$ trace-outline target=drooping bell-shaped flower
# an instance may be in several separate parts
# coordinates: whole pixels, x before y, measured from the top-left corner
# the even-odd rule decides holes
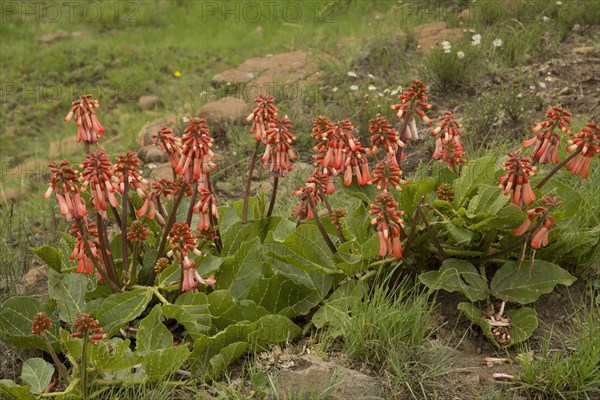
[[[173,135],[173,130],[167,126],[163,126],[159,131],[152,136],[154,140],[153,144],[160,147],[164,154],[166,154],[168,158],[172,168],[174,169],[178,166],[182,151],[181,146],[181,139]]]
[[[273,118],[277,117],[277,108],[275,105],[275,98],[266,94],[261,94],[253,101],[258,104],[251,113],[246,118],[247,122],[252,121],[252,125],[248,133],[254,134],[257,141],[263,139],[268,128],[268,124]]]
[[[204,118],[192,118],[188,124],[181,139],[182,145],[181,156],[177,165],[174,171],[177,175],[184,177],[184,182],[188,184],[198,181],[202,187],[209,189],[207,175],[212,169],[216,168],[216,164],[212,160],[215,155],[210,148],[213,146],[214,139],[210,136],[210,132]]]
[[[288,131],[292,128],[291,121],[285,116],[281,118],[273,117],[268,124],[268,128],[264,134],[263,141],[265,144],[265,151],[261,159],[263,163],[263,168],[269,168],[270,174],[277,176],[286,176],[292,169],[292,161],[298,159],[291,146],[296,137]]]
[[[60,164],[53,162],[49,163],[48,165],[53,175],[50,180],[49,188],[42,198],[46,199],[54,192],[60,207],[60,214],[64,216],[67,220],[76,219],[80,219],[88,214],[84,201],[81,197],[79,186],[80,178],[77,171],[71,167],[67,161],[63,160]]]
[[[125,178],[127,175],[128,186],[134,189],[140,198],[143,199],[146,197],[146,191],[148,190],[149,182],[135,169],[140,166],[140,161],[135,152],[130,151],[117,157],[114,167],[115,175],[116,176],[120,194],[124,194],[125,188]]]
[[[427,124],[433,123],[424,112],[431,109],[432,105],[427,102],[426,87],[422,81],[418,80],[414,80],[411,85],[402,93],[398,95],[399,104],[391,105],[389,109],[397,110],[396,118],[400,119],[401,125],[405,126],[405,130],[400,133],[400,138],[405,142],[414,139],[419,139],[415,116],[415,114],[423,120]]]
[[[464,126],[455,120],[455,114],[451,111],[446,111],[443,115],[438,117],[441,121],[440,125],[433,130],[432,129],[432,134],[436,136],[435,150],[432,156],[432,158],[437,160],[440,159],[448,164],[449,168],[455,165],[466,162],[464,158],[464,148],[460,141],[460,129]]]
[[[401,230],[404,226],[404,222],[401,218],[404,212],[397,209],[398,204],[389,192],[383,191],[377,195],[375,204],[371,204],[369,212],[373,217],[371,220],[371,224],[376,226],[380,244],[379,251],[379,256],[383,257],[387,255],[395,257],[399,259],[402,258],[402,248],[400,238]]]
[[[195,262],[189,256],[189,251],[198,256],[202,255],[201,250],[195,247],[198,241],[198,237],[192,233],[189,225],[185,222],[176,222],[171,229],[168,239],[172,246],[166,256],[171,257],[175,256],[179,253],[181,262],[180,266],[183,272],[182,291],[190,291],[197,288],[197,283],[208,284],[214,284],[214,278],[210,278],[206,280],[202,279],[196,270]]]
[[[115,189],[118,190],[119,186],[113,182],[113,178],[114,172],[111,163],[103,150],[99,150],[87,154],[83,166],[82,178],[83,184],[82,191],[89,186],[95,210],[100,213],[103,217],[106,217],[107,203],[114,207],[118,207],[119,203],[115,195]]]
[[[559,133],[554,131],[558,126],[564,133],[571,134],[566,124],[572,124],[571,113],[557,106],[554,106],[546,112],[546,120],[535,123],[530,132],[537,134],[532,138],[522,142],[523,147],[528,147],[537,144],[531,156],[532,162],[536,163],[545,164],[551,162],[557,165],[558,161],[558,149],[560,142],[560,137]]]
[[[574,138],[567,141],[568,144],[567,151],[571,152],[577,150],[581,152],[566,164],[572,175],[578,175],[586,179],[589,175],[589,170],[592,159],[596,153],[600,153],[600,126],[593,122],[589,122],[581,129],[581,133],[574,135]]]
[[[77,136],[77,142],[96,143],[100,137],[104,135],[105,130],[100,123],[94,109],[100,107],[99,100],[93,100],[91,94],[82,95],[78,100],[72,102],[72,109],[64,119],[67,122],[71,120],[74,116],[78,131]]]
[[[373,150],[379,149],[383,149],[386,155],[386,159],[393,163],[397,164],[396,155],[397,149],[406,147],[405,143],[401,141],[398,132],[394,129],[392,124],[384,117],[378,117],[370,121],[369,129],[372,135],[371,140],[373,144]]]
[[[503,170],[507,171],[507,174],[499,178],[500,188],[504,189],[504,195],[509,194],[511,202],[522,208],[524,204],[528,205],[535,201],[536,197],[531,188],[529,180],[529,176],[535,175],[536,167],[530,165],[531,158],[523,156],[521,152],[511,152],[507,161],[503,163]]]
[[[401,184],[407,184],[408,182],[402,179],[402,172],[395,159],[391,160],[386,158],[386,159],[379,162],[376,166],[373,172],[373,179],[368,183],[373,184],[377,184],[377,190],[389,191],[390,186],[394,187],[397,191],[402,191]]]

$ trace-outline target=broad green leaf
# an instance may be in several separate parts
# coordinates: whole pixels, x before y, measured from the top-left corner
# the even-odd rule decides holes
[[[557,284],[562,284],[568,286],[575,282],[576,278],[557,265],[537,259],[532,269],[527,262],[522,264],[516,261],[510,261],[506,263],[497,271],[492,280],[490,286],[492,295],[505,301],[511,301],[523,304],[534,302],[543,294],[551,292]]]
[[[347,241],[354,241],[361,245],[370,238],[369,227],[370,226],[368,213],[363,203],[361,203],[353,212],[340,220],[342,230]]]
[[[8,400],[36,400],[36,396],[34,396],[28,386],[21,386],[17,385],[14,381],[6,379],[0,379],[0,395],[2,395],[2,398]]]
[[[463,166],[460,177],[453,181],[453,185],[455,196],[454,204],[459,205],[463,204],[467,197],[468,196],[474,193],[481,184],[490,183],[495,183],[496,172],[495,169],[495,158],[491,156],[486,156],[466,163]]]
[[[442,225],[445,229],[447,231],[448,235],[452,240],[455,244],[459,245],[467,243],[470,243],[473,238],[474,234],[473,232],[467,229],[458,227],[451,221],[445,221]]]
[[[208,294],[209,310],[213,318],[212,322],[218,330],[222,330],[229,326],[237,323],[241,321],[248,321],[252,322],[257,321],[261,317],[270,313],[264,308],[256,305],[254,301],[248,300],[240,300],[236,301],[227,290],[218,290]]]
[[[162,271],[158,274],[157,281],[159,286],[165,286],[180,282],[179,281],[180,277],[180,268],[177,263],[173,263],[167,267]]]
[[[44,312],[52,319],[53,325],[51,329],[46,331],[46,335],[54,348],[58,350],[59,346],[58,332],[59,322],[53,317],[46,304],[34,298],[22,296],[16,296],[10,298],[3,303],[0,312],[0,338],[7,343],[23,348],[47,351],[47,347],[41,337],[32,333],[33,318],[37,312]]]
[[[479,301],[487,298],[488,290],[486,283],[472,264],[464,260],[454,259],[446,259],[438,271],[432,271],[423,273],[419,276],[419,280],[428,287],[435,290],[443,289],[450,292],[458,292],[464,294],[470,301]]]
[[[279,274],[298,284],[303,285],[318,292],[321,299],[327,295],[333,284],[333,277],[328,274],[324,274],[317,272],[308,271],[281,260],[274,258],[272,264],[272,270],[274,274]]]
[[[346,275],[351,276],[362,271],[366,268],[367,264],[361,254],[361,246],[354,241],[348,241],[338,246],[338,251],[334,256],[334,260],[338,269],[342,270]]]
[[[427,195],[435,190],[436,182],[436,178],[431,177],[418,181],[414,181],[407,185],[402,186],[402,191],[398,196],[400,208],[405,211],[406,215],[411,215],[415,209],[417,204],[423,196]]]
[[[253,240],[244,242],[240,246],[233,256],[224,259],[222,267],[216,275],[216,283],[215,287],[218,289],[228,289],[233,297],[237,299],[245,298],[252,285],[254,285],[261,276],[263,269],[267,263],[268,259],[258,237]]]
[[[234,361],[240,358],[244,353],[248,347],[248,342],[235,342],[220,349],[217,354],[210,358],[207,367],[201,372],[197,374],[208,379],[214,379],[220,374]]]
[[[511,340],[506,347],[522,342],[528,339],[538,326],[537,314],[535,310],[527,307],[520,307],[522,308],[506,310],[504,314],[511,319],[510,332]],[[475,324],[481,327],[484,334],[493,343],[498,346],[500,345],[493,336],[491,327],[485,319],[481,310],[471,303],[462,302],[456,307],[461,311]]]
[[[55,271],[60,272],[62,268],[63,264],[62,258],[62,254],[57,248],[53,246],[46,245],[41,247],[35,248],[30,249],[39,257],[50,267]]]
[[[212,274],[219,269],[222,263],[223,259],[220,257],[215,256],[211,254],[208,254],[200,259],[200,262],[197,268],[198,273],[202,276],[214,275]]]
[[[136,337],[136,349],[139,351],[148,351],[162,349],[173,346],[173,337],[171,333],[161,321],[161,316],[162,314],[160,305],[156,305],[152,310],[145,318],[141,320]]]
[[[67,323],[72,324],[79,315],[83,312],[85,304],[85,297],[88,279],[86,274],[72,273],[59,273],[49,269],[48,274],[48,293],[50,298],[57,301],[59,317]]]
[[[267,224],[264,228],[267,234],[263,236],[267,236],[270,232],[272,240],[282,242],[296,227],[296,223],[286,218],[278,216],[271,216]]]
[[[343,329],[346,325],[350,318],[349,311],[352,306],[358,301],[362,301],[361,299],[367,294],[368,286],[364,281],[356,281],[352,280],[343,284],[330,296],[313,316],[312,321],[317,328],[321,328],[328,326],[332,328],[332,333],[337,334],[341,333]]]
[[[234,225],[242,221],[243,199],[229,204],[227,207],[221,207],[219,210],[220,219],[219,220],[219,224],[222,231],[227,230]],[[248,212],[247,219],[248,223],[263,219],[264,198],[261,194],[259,197],[253,196],[250,197],[248,203]]]
[[[139,316],[145,309],[152,298],[152,292],[148,289],[136,289],[128,292],[112,294],[104,300],[99,308],[95,313],[95,316],[106,333],[111,337],[122,327]]]
[[[485,185],[480,185],[477,190],[477,194],[470,201],[467,208],[467,215],[470,219],[480,213],[497,214],[508,201],[509,197],[507,195],[503,195],[503,191],[497,186]]]
[[[162,314],[168,318],[172,318],[185,327],[186,333],[194,340],[201,336],[208,334],[211,326],[211,316],[208,307],[208,297],[203,293],[197,293],[189,292],[182,295],[176,300],[175,304],[161,306]]]
[[[256,329],[249,333],[248,338],[249,342],[256,344],[260,344],[281,343],[294,340],[300,336],[303,330],[286,317],[281,315],[266,315],[259,319],[256,324]]]
[[[250,241],[260,236],[261,233],[266,222],[262,220],[249,222],[245,224],[240,221],[236,223],[221,233],[221,237],[223,244],[223,248],[220,255],[224,257],[233,255],[245,242]]]
[[[516,205],[512,203],[507,203],[495,214],[481,213],[476,215],[471,221],[474,222],[465,226],[469,229],[475,231],[487,231],[496,228],[512,229],[521,225],[526,218],[526,214]]]
[[[256,322],[243,321],[230,325],[213,336],[204,336],[195,341],[194,348],[190,357],[190,369],[193,374],[200,377],[213,376],[221,372],[232,361],[238,358],[245,350],[247,346],[247,339],[249,334],[256,329]],[[225,351],[221,354],[224,349],[233,344],[243,344],[243,349],[238,355],[238,352],[231,352],[231,349]],[[214,362],[210,361],[214,358]]]
[[[122,266],[122,261],[123,255],[122,256],[121,238],[121,233],[117,233],[112,239],[110,243],[110,250],[115,261],[120,260]]]
[[[23,363],[21,375],[21,380],[30,388],[32,393],[37,394],[43,393],[46,388],[50,383],[54,372],[54,368],[51,364],[40,358],[30,358]]]
[[[159,381],[169,376],[182,366],[191,354],[186,345],[178,345],[180,346],[175,346],[151,351],[145,354],[142,363],[142,365],[150,381]]]
[[[259,306],[263,307],[270,312],[274,314],[284,315],[289,318],[306,314],[321,301],[321,297],[317,289],[310,288],[302,284],[295,282],[288,278],[280,274],[276,274],[269,278],[262,278],[253,286],[248,294],[247,299],[253,301]]]
[[[112,371],[116,371],[128,368],[132,368],[141,362],[142,358],[140,352],[132,352],[130,348],[130,341],[121,339],[117,336],[107,340],[103,340],[93,346],[88,346],[90,359],[94,366],[94,368],[103,372]],[[82,347],[82,342],[78,341],[77,345]]]

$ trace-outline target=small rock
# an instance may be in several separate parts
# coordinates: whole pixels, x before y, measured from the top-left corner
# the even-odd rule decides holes
[[[582,29],[581,28],[580,24],[574,24],[571,30],[573,32],[578,32]]]
[[[156,181],[160,180],[161,179],[166,179],[171,180],[174,178],[172,169],[171,164],[167,162],[159,165],[154,168],[150,174],[150,179]]]
[[[383,391],[382,386],[378,379],[371,377],[360,372],[339,366],[334,363],[325,361],[318,357],[308,355],[300,358],[308,364],[307,368],[296,370],[283,369],[277,378],[278,393],[285,399],[311,399],[315,396],[320,396],[327,392],[327,398],[332,400],[359,399],[368,399],[381,398]]]
[[[58,30],[53,32],[52,32],[42,36],[38,41],[42,44],[51,44],[57,41],[67,38],[71,37],[71,33],[63,30]]]
[[[37,266],[31,268],[22,278],[20,283],[17,288],[17,292],[21,295],[25,295],[37,297],[47,297],[47,288],[48,274],[46,266]]]
[[[597,48],[596,48],[592,46],[585,46],[581,47],[573,48],[572,51],[574,53],[583,54],[587,54],[596,51]]]
[[[21,188],[5,188],[2,190],[0,190],[0,198],[1,204],[8,204],[21,199],[26,195],[25,191]]]
[[[235,97],[229,97],[229,96],[206,104],[199,109],[195,114],[197,117],[205,118],[208,125],[212,132],[216,134],[221,134],[226,132],[231,124],[243,124],[246,118],[252,110],[252,106],[245,101],[244,99]]]
[[[172,128],[175,126],[176,119],[176,115],[168,115],[168,116],[161,118],[155,120],[145,124],[140,130],[137,136],[137,144],[141,147],[153,144],[153,140],[152,136],[160,130],[160,128],[166,125]]]
[[[163,163],[168,161],[168,157],[163,153],[160,147],[152,145],[148,145],[140,148],[137,152],[139,158],[145,163]]]
[[[415,27],[415,31],[419,47],[422,51],[428,52],[437,44],[445,40],[449,40],[461,38],[464,34],[463,30],[459,28],[447,28],[446,22],[440,21],[442,22],[434,22],[420,25]]]
[[[164,103],[162,101],[158,96],[152,95],[148,95],[144,96],[141,96],[138,101],[138,107],[143,110],[156,110],[160,108],[164,107]]]

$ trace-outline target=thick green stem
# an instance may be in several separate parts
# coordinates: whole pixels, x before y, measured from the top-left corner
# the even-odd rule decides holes
[[[57,367],[60,374],[67,384],[70,383],[70,377],[67,369],[65,365],[60,361],[49,340],[45,334],[42,336],[45,343],[48,351],[53,361]]]
[[[244,201],[242,215],[242,221],[245,222],[247,221],[248,205],[252,179],[258,153],[259,148],[261,141],[257,139],[255,147],[253,151],[250,163],[248,170],[248,178],[246,184],[244,197]]]

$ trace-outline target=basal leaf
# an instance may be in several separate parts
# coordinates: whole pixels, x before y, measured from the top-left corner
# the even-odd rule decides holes
[[[442,225],[445,229],[447,231],[448,235],[452,240],[455,244],[459,245],[467,243],[470,243],[473,238],[474,233],[468,229],[457,227],[453,222],[449,221],[445,221]]]
[[[256,324],[256,329],[251,332],[248,336],[249,343],[258,344],[264,344],[281,343],[294,340],[301,335],[302,329],[295,324],[287,317],[280,315],[266,315],[259,319]]]
[[[50,267],[55,271],[60,272],[62,268],[63,264],[62,258],[62,254],[59,249],[53,246],[46,245],[44,246],[30,249],[39,257]]]
[[[173,346],[173,337],[171,333],[161,321],[161,317],[162,313],[160,305],[156,305],[152,310],[145,318],[141,320],[136,337],[136,349],[139,351],[148,351],[162,349]]]
[[[10,400],[36,400],[36,396],[33,394],[28,386],[21,386],[17,385],[14,381],[6,379],[0,379],[0,394],[3,399]]]
[[[213,318],[212,322],[218,330],[223,330],[229,326],[237,323],[241,321],[248,321],[252,322],[257,321],[261,317],[270,313],[264,308],[256,305],[254,301],[248,300],[240,300],[236,301],[227,290],[218,290],[208,294],[209,311]]]
[[[33,319],[36,313],[40,312],[44,312],[52,318],[53,326],[51,329],[46,331],[46,335],[49,340],[55,349],[59,348],[58,330],[59,322],[53,317],[46,304],[34,298],[22,296],[16,296],[10,298],[3,303],[0,312],[0,336],[5,342],[22,348],[33,349],[47,350],[46,346],[42,338],[37,335],[32,334],[32,329]]]
[[[248,241],[254,240],[255,238],[260,237],[260,235],[266,222],[262,219],[257,221],[250,221],[246,223],[238,222],[224,231],[221,232],[221,237],[223,244],[223,248],[220,255],[223,257],[230,256],[236,253],[241,246]]]
[[[356,281],[352,280],[342,284],[324,303],[314,314],[312,320],[313,324],[318,328],[329,326],[334,334],[341,333],[350,318],[349,311],[352,306],[356,301],[360,301],[366,294],[369,286],[363,281]]]
[[[223,260],[222,268],[217,272],[216,277],[217,282],[215,286],[218,289],[228,289],[233,297],[237,299],[245,298],[250,289],[261,276],[263,269],[267,263],[268,259],[258,237],[252,240],[242,243],[234,255]]]
[[[88,280],[87,275],[75,273],[59,273],[49,269],[48,274],[48,294],[50,298],[57,301],[59,317],[67,323],[72,324],[79,315],[83,312],[85,305],[85,297]]]
[[[180,296],[177,300],[175,304],[161,306],[162,313],[165,317],[174,319],[185,327],[186,333],[194,340],[201,336],[208,334],[211,326],[211,316],[209,312],[208,297],[203,293],[197,293],[189,292]]]
[[[453,181],[453,185],[455,196],[454,204],[461,205],[469,195],[473,194],[481,184],[489,183],[494,183],[496,175],[495,168],[495,158],[491,156],[486,156],[466,163],[463,166],[460,177]]]
[[[486,299],[488,292],[487,284],[480,275],[475,267],[470,263],[464,260],[454,259],[446,259],[438,271],[432,271],[423,273],[419,276],[419,280],[428,287],[435,290],[443,289],[450,292],[458,292],[464,294],[470,301],[478,301]]]
[[[150,381],[159,381],[169,376],[182,366],[191,353],[187,347],[187,345],[179,345],[166,348],[150,351],[145,354],[142,361],[142,365]]]
[[[436,178],[432,177],[417,181],[413,181],[409,184],[402,187],[402,191],[398,196],[400,207],[407,215],[411,215],[415,209],[416,205],[422,197],[427,195],[435,190],[436,182]]]
[[[557,265],[537,259],[533,268],[529,267],[529,263],[520,263],[516,261],[510,261],[506,263],[497,271],[492,280],[490,286],[492,295],[505,301],[512,301],[524,304],[530,303],[535,301],[543,294],[551,292],[557,284],[561,284],[569,286],[577,279]]]
[[[535,310],[527,307],[522,307],[518,309],[512,309],[506,310],[504,314],[510,318],[512,324],[509,326],[511,339],[507,347],[523,342],[529,338],[538,325],[537,314]],[[481,310],[471,303],[462,302],[458,304],[457,308],[464,313],[471,322],[481,327],[484,334],[491,342],[500,347],[500,345],[493,336],[491,325],[485,320]]]
[[[40,358],[30,358],[23,363],[21,375],[21,380],[30,388],[32,393],[37,394],[43,393],[46,388],[50,383],[54,372],[54,368],[51,364]]]
[[[497,186],[485,185],[480,185],[477,189],[477,194],[470,201],[467,208],[467,216],[471,218],[481,213],[496,214],[508,202],[509,198],[507,195],[503,195],[503,191]]]
[[[104,300],[98,310],[94,313],[100,324],[100,326],[104,328],[104,332],[108,333],[109,337],[112,336],[122,327],[139,316],[145,309],[152,298],[152,292],[148,289],[136,289],[128,292],[112,294]]]
[[[102,340],[93,346],[88,346],[90,359],[93,364],[94,368],[103,372],[116,371],[129,368],[130,369],[141,362],[142,358],[140,352],[132,352],[130,348],[130,341],[122,339],[118,337],[112,337],[114,338]],[[81,346],[83,342],[77,341],[77,345]]]

